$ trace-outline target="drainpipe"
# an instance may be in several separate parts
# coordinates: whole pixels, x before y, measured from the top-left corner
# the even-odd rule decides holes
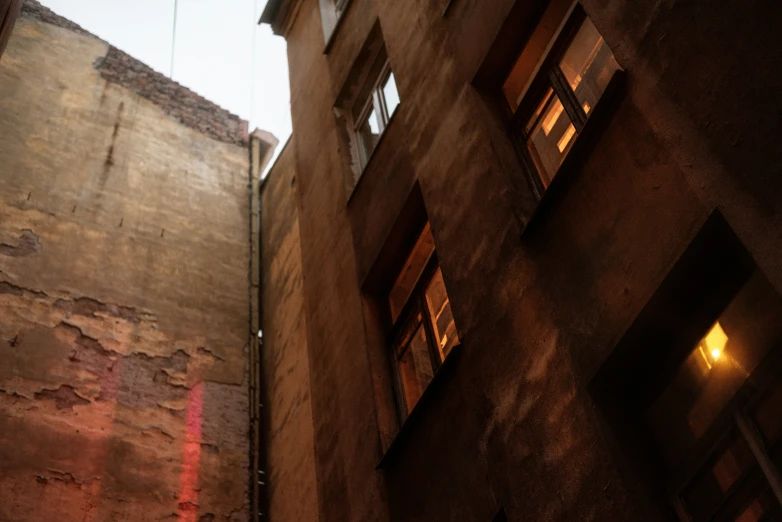
[[[4,52],[14,26],[22,7],[23,0],[0,0],[0,60]]]
[[[266,413],[266,389],[262,362],[263,356],[263,336],[261,330],[263,323],[262,292],[263,288],[262,267],[262,250],[263,240],[261,226],[262,209],[261,204],[262,181],[261,176],[269,162],[278,143],[277,138],[265,131],[256,130],[250,135],[249,154],[249,178],[248,182],[250,218],[250,272],[249,276],[250,334],[249,372],[250,400],[250,503],[252,511],[250,519],[253,522],[264,522],[270,520],[268,512],[267,437],[268,419]]]

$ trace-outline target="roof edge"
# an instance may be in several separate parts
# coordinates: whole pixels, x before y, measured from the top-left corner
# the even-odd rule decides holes
[[[263,12],[259,23],[269,24],[276,35],[285,37],[297,15],[299,8],[303,0],[269,0]]]

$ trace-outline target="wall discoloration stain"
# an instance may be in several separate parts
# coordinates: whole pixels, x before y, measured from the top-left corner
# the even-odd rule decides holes
[[[21,234],[16,245],[12,245],[4,243],[0,243],[0,255],[11,257],[29,257],[40,253],[42,249],[40,239],[32,230],[24,229]]]
[[[74,388],[68,385],[63,385],[54,390],[44,389],[42,391],[35,394],[35,400],[53,400],[55,403],[58,410],[63,409],[73,409],[74,406],[81,406],[90,404],[90,401],[80,396],[75,392]]]
[[[172,117],[174,109],[183,111],[200,99],[194,94],[166,112],[154,95],[183,90],[160,76],[140,95],[144,66],[34,2],[27,2],[0,67],[0,155],[3,159],[3,182],[0,186],[0,480],[0,520],[105,520],[135,522],[184,517],[245,520],[249,512],[246,356],[248,325],[247,281],[249,212],[247,190],[248,154],[241,144],[247,124],[204,101],[186,126]],[[215,129],[200,128],[199,123],[214,122]]]

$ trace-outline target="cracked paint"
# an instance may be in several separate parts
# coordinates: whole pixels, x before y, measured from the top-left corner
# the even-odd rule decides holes
[[[55,402],[57,410],[66,409],[73,409],[74,406],[81,406],[90,404],[89,400],[82,397],[69,385],[63,385],[54,390],[44,389],[42,391],[35,394],[35,400],[52,400]]]
[[[13,138],[0,142],[5,176],[0,196],[0,520],[54,520],[134,522],[168,519],[209,520],[246,519],[249,512],[248,498],[247,269],[247,150],[217,141],[172,120],[153,103],[118,84],[105,81],[91,65],[96,58],[106,56],[108,45],[84,32],[75,32],[52,13],[42,17],[23,15],[0,68],[0,91],[12,93],[0,101],[0,131]],[[199,214],[192,201],[214,210],[209,216]],[[27,1],[36,13],[44,8]],[[186,172],[187,182],[173,172]]]
[[[40,253],[42,249],[40,238],[32,231],[28,229],[24,229],[19,238],[16,245],[13,245],[5,243],[0,243],[0,255],[11,257],[29,257]]]

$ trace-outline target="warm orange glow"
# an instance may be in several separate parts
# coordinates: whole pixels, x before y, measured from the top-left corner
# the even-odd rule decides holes
[[[557,145],[558,149],[561,153],[565,151],[569,144],[575,134],[575,127],[571,123],[566,130],[564,135],[562,136]]]
[[[199,383],[188,392],[188,405],[186,415],[186,432],[183,453],[183,460],[180,481],[179,508],[179,522],[196,522],[198,515],[198,498],[201,444],[202,415],[203,405],[203,383]]]
[[[542,128],[546,136],[548,136],[552,129],[558,121],[564,109],[562,104],[557,98],[555,103],[547,113],[544,118],[542,124]]]
[[[591,107],[588,101],[585,101],[582,105],[582,107],[585,113],[586,114],[588,115],[591,109]]]
[[[726,335],[719,322],[718,321],[704,338],[703,342],[714,360],[718,360],[721,356],[728,341],[728,336]]]

